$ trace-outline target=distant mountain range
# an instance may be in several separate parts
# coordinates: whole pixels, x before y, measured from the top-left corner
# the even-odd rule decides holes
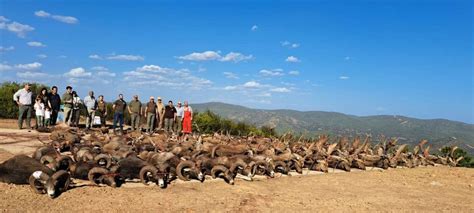
[[[241,106],[217,102],[208,102],[210,103],[193,104],[193,110],[200,112],[210,109],[209,110],[223,117],[236,121],[243,121],[260,126],[266,125],[275,128],[279,134],[291,131],[297,134],[303,134],[310,136],[326,133],[333,135],[353,136],[359,134],[371,134],[375,140],[381,134],[390,137],[398,137],[401,143],[417,144],[421,139],[428,139],[433,146],[432,150],[437,149],[445,145],[456,145],[462,148],[469,153],[474,154],[474,125],[460,122],[443,119],[419,119],[402,116],[385,115],[367,116],[356,116],[333,112],[315,111],[275,110],[253,109]]]

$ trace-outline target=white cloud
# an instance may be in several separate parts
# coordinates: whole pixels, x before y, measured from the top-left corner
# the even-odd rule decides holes
[[[116,75],[116,73],[104,71],[101,71],[97,72],[97,75],[101,77],[115,77]]]
[[[194,52],[190,54],[183,56],[179,56],[178,58],[182,60],[198,61],[217,60],[221,58],[219,52],[211,51],[205,51],[205,52],[198,53],[200,52]]]
[[[350,79],[350,77],[346,76],[340,76],[339,79],[342,80],[346,80]]]
[[[258,26],[257,25],[253,25],[251,28],[252,31],[254,31],[258,30]]]
[[[284,74],[282,69],[277,69],[269,70],[263,69],[262,71],[261,69],[259,73],[263,76],[272,77],[280,76],[283,76]]]
[[[14,50],[15,48],[12,46],[7,47],[1,46],[0,47],[0,53]]]
[[[301,45],[298,43],[292,43],[288,41],[279,42],[281,43],[281,46],[291,48],[297,48]]]
[[[38,56],[37,54],[37,57],[43,59],[47,58],[47,55],[43,54],[39,54]]]
[[[183,56],[176,57],[179,58],[177,59],[192,61],[211,61],[215,60],[224,62],[228,62],[231,61],[237,63],[237,62],[249,60],[255,58],[251,55],[245,55],[241,53],[235,52],[231,52],[223,56],[220,55],[220,51],[205,51],[203,52],[194,52],[190,54]]]
[[[239,79],[239,76],[238,78],[237,74],[230,72],[223,72],[224,76],[229,79]]]
[[[94,55],[89,55],[89,58],[92,59],[96,59],[101,60],[102,58],[102,57],[96,54],[92,54]]]
[[[13,67],[7,64],[0,63],[0,72],[3,71],[9,71],[13,69]]]
[[[34,28],[28,25],[19,23],[14,21],[15,22],[9,22],[11,21],[3,16],[0,16],[0,29],[6,30],[16,34],[18,37],[23,38],[25,37],[27,33],[34,30]]]
[[[343,59],[346,61],[353,59],[352,58],[348,56],[347,56]]]
[[[283,87],[277,87],[275,88],[270,89],[271,92],[288,93],[292,91],[291,90],[287,88]]]
[[[46,47],[46,45],[40,42],[36,41],[30,41],[32,42],[27,42],[27,45],[33,47]]]
[[[228,86],[224,87],[224,90],[236,90],[237,88],[237,86]]]
[[[112,60],[117,60],[134,61],[142,61],[145,59],[141,56],[137,55],[114,55],[107,57],[107,59]]]
[[[290,70],[288,74],[291,75],[298,75],[301,73],[299,71],[293,70],[291,72]]]
[[[105,67],[101,66],[95,66],[91,68],[91,70],[100,71],[108,71],[109,69]]]
[[[48,13],[42,10],[38,11],[37,10],[34,14],[39,17],[44,18],[50,18],[55,20],[58,21],[69,24],[75,24],[79,22],[80,21],[76,18],[71,16],[68,16],[56,15]]]
[[[34,63],[24,64],[19,64],[15,65],[15,68],[19,70],[36,70],[41,68],[42,66],[42,64],[38,62],[32,62]]]
[[[40,72],[37,72],[27,71],[25,72],[18,72],[16,73],[17,77],[25,79],[31,79],[44,78],[48,76],[48,74]]]
[[[69,72],[64,73],[65,78],[66,77],[73,78],[78,78],[91,77],[92,75],[92,73],[90,72],[86,72],[84,68],[80,67],[76,68],[71,69]]]
[[[297,57],[293,56],[290,56],[284,61],[289,62],[296,63],[297,62],[301,62]]]
[[[259,83],[255,81],[250,81],[248,82],[247,82],[243,84],[243,87],[248,88],[258,88],[263,86]]]
[[[140,67],[138,67],[134,70],[122,73],[125,77],[124,79],[129,85],[134,87],[148,85],[158,85],[175,89],[190,88],[188,89],[198,90],[209,87],[213,84],[210,80],[193,75],[188,69],[177,69],[161,67],[157,65],[147,65]]]
[[[218,60],[223,61],[230,61],[237,62],[249,60],[254,58],[252,57],[254,56],[250,55],[247,56],[240,53],[235,52],[231,52],[229,53],[223,57]]]

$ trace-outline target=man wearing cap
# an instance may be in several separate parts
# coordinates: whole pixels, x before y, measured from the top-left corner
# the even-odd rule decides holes
[[[181,133],[182,129],[182,121],[184,114],[184,108],[182,107],[182,103],[179,101],[178,101],[176,109],[176,119],[175,124],[176,124],[175,128],[177,132],[178,136]]]
[[[64,106],[63,110],[64,112],[64,122],[68,125],[70,125],[72,119],[72,115],[73,101],[72,88],[71,86],[67,86],[66,88],[66,92],[63,94],[62,99]]]
[[[164,115],[165,111],[165,107],[163,103],[162,104],[162,100],[161,97],[157,97],[157,115],[159,116],[159,120],[158,127],[159,129],[163,129]]]
[[[95,116],[95,112],[97,108],[97,101],[94,95],[94,91],[90,91],[88,97],[87,95],[84,99],[84,105],[85,105],[87,110],[86,125],[86,129],[90,129],[92,121],[93,120]]]
[[[113,107],[114,112],[113,127],[114,133],[116,130],[116,125],[118,121],[120,126],[120,131],[122,134],[123,128],[124,112],[126,108],[127,104],[123,99],[123,95],[121,94],[119,94],[118,99],[114,102]]]
[[[31,130],[31,117],[33,109],[32,104],[32,98],[33,94],[31,90],[30,89],[30,84],[26,83],[23,88],[17,91],[13,96],[13,100],[17,103],[19,107],[19,111],[18,124],[19,129],[22,129],[23,121],[24,114],[26,113],[26,120],[27,128]]]
[[[141,115],[142,103],[139,101],[138,96],[139,95],[135,95],[134,94],[133,99],[128,105],[128,110],[130,114],[131,120],[131,125],[132,131],[139,129],[140,123],[140,119]]]
[[[146,106],[145,111],[145,115],[147,118],[147,132],[151,134],[152,133],[153,133],[155,121],[157,110],[157,106],[155,102],[154,101],[154,97],[150,97],[150,99]]]

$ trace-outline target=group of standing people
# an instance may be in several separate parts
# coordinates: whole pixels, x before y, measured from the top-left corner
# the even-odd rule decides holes
[[[33,104],[33,94],[31,90],[31,85],[27,83],[24,87],[16,92],[13,96],[14,101],[18,104],[19,108],[18,127],[22,130],[25,114],[26,118],[27,129],[31,129],[31,116],[34,110],[36,117],[36,127],[46,127],[57,124],[58,114],[61,110],[61,104],[63,104],[64,122],[70,126],[78,126],[82,111],[86,112],[86,128],[90,129],[94,123],[94,119],[100,118],[100,123],[102,127],[106,126],[106,118],[108,114],[107,105],[104,100],[104,96],[100,95],[97,100],[92,90],[82,101],[70,85],[66,87],[66,91],[61,98],[58,94],[58,88],[54,85],[49,93],[46,88],[42,88],[40,93],[35,99]],[[154,97],[150,97],[144,108],[138,96],[134,95],[132,100],[128,103],[123,99],[123,95],[119,94],[118,99],[113,102],[113,128],[115,133],[118,126],[121,132],[123,130],[124,114],[127,110],[130,115],[131,125],[132,131],[141,130],[140,121],[142,117],[146,118],[146,132],[153,133],[156,128],[161,129],[169,133],[184,134],[188,134],[192,132],[192,126],[193,112],[187,101],[184,101],[184,107],[180,101],[174,106],[171,99],[166,106],[162,102],[161,97],[157,97],[156,103]]]

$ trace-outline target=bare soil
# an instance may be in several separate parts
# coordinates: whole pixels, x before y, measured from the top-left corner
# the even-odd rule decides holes
[[[302,175],[285,176],[272,179],[260,177],[251,182],[238,179],[233,187],[220,180],[207,180],[203,183],[175,181],[165,190],[153,185],[148,186],[135,182],[127,183],[118,189],[104,186],[92,186],[86,181],[74,180],[75,186],[55,199],[51,199],[44,195],[34,194],[29,186],[0,183],[0,210],[12,211],[103,211],[114,212],[118,211],[175,212],[274,212],[357,211],[409,211],[424,212],[429,211],[474,212],[474,169],[441,167],[422,167],[413,169],[401,168],[385,170],[373,169],[366,171],[355,170],[349,173],[336,170],[326,174],[315,172],[306,172]],[[48,135],[24,130],[0,129],[0,163],[18,153],[31,154],[36,147],[47,141]]]

